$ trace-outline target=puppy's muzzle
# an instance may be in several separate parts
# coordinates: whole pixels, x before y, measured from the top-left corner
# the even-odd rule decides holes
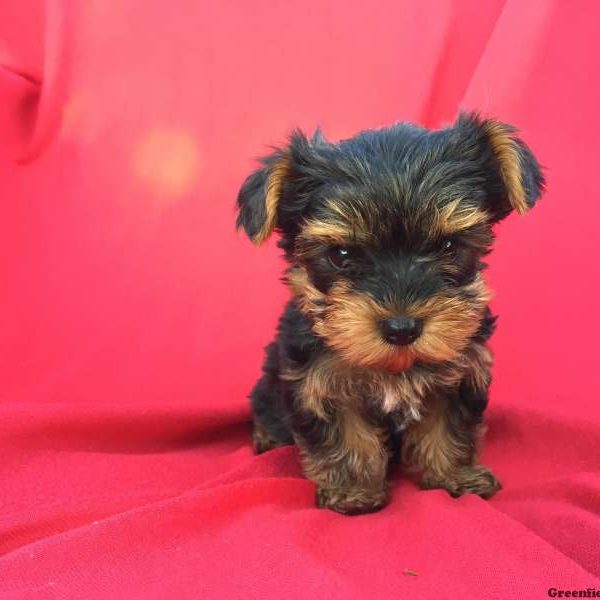
[[[385,341],[390,344],[400,346],[405,346],[410,344],[416,340],[421,334],[423,327],[422,321],[420,320],[404,316],[397,317],[380,321],[379,325],[382,336]]]

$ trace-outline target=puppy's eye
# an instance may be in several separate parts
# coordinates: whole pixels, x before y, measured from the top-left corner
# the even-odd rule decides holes
[[[357,252],[353,249],[347,247],[335,246],[327,250],[327,256],[329,261],[335,268],[342,269],[350,265],[352,259],[356,257]]]
[[[455,244],[453,240],[447,239],[445,240],[444,240],[442,244],[442,248],[446,251],[450,250],[455,248]]]

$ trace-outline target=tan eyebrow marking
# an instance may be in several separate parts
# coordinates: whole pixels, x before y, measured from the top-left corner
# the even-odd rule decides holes
[[[488,216],[486,212],[478,208],[461,203],[461,199],[457,199],[450,202],[438,210],[436,226],[442,235],[448,235],[462,231],[488,221]]]
[[[340,244],[344,244],[356,239],[355,232],[342,224],[330,221],[325,221],[309,220],[304,226],[300,235],[301,239],[308,240],[321,239],[325,241]]]

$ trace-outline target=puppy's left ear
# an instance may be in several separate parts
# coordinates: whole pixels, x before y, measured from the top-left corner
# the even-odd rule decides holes
[[[264,167],[254,172],[246,179],[239,192],[237,200],[238,211],[237,228],[243,227],[249,238],[257,245],[262,244],[271,234],[276,226],[278,208],[284,186],[291,173],[291,157],[288,150],[277,150],[272,154],[262,160]]]
[[[482,157],[486,164],[486,170],[490,170],[494,175],[489,181],[491,208],[496,219],[501,220],[513,210],[522,215],[533,207],[544,191],[545,179],[539,163],[527,145],[516,136],[517,130],[511,125],[491,119],[484,119],[474,113],[460,115],[456,127],[471,134],[473,141],[477,141]]]

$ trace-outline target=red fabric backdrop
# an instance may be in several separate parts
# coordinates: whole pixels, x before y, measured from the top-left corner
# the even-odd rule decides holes
[[[593,0],[570,3],[559,0],[323,2],[144,0],[105,1],[7,0],[0,5],[0,593],[2,598],[420,598],[543,598],[548,588],[600,587],[600,411],[596,381],[599,275],[598,208],[599,4]],[[459,107],[475,108],[518,125],[546,168],[549,191],[532,214],[503,223],[489,273],[501,322],[493,344],[497,360],[484,458],[506,486],[491,502],[468,496],[455,501],[442,491],[423,492],[397,473],[391,506],[377,514],[350,518],[313,508],[314,486],[301,477],[295,448],[283,448],[255,458],[250,450],[247,397],[286,294],[278,279],[282,265],[273,244],[258,250],[234,231],[234,200],[240,183],[268,144],[280,142],[292,127],[322,127],[331,139],[403,119],[437,126],[454,118]]]

